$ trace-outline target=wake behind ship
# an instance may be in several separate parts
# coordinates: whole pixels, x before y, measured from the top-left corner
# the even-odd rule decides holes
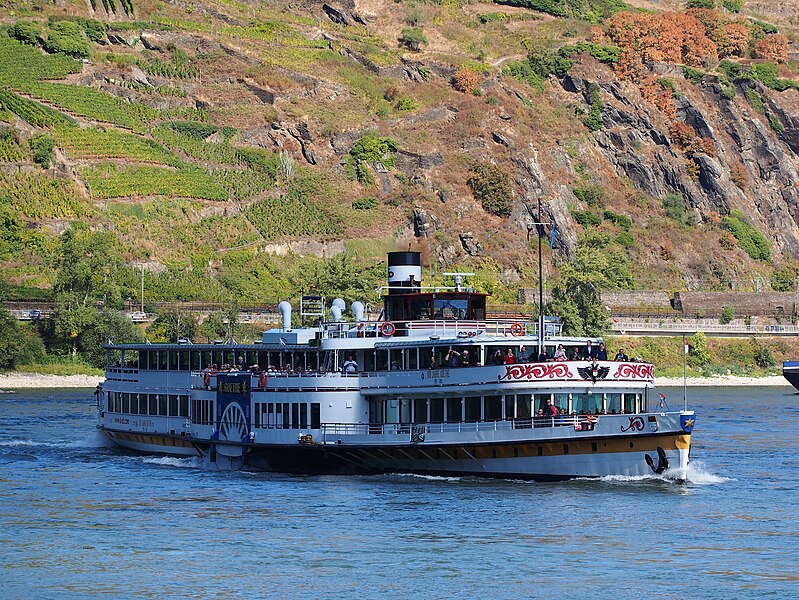
[[[521,319],[486,319],[486,295],[464,287],[458,274],[453,288],[422,288],[420,255],[416,252],[395,252],[388,255],[388,281],[381,316],[372,320],[361,302],[353,302],[351,320],[344,320],[345,304],[337,299],[328,310],[322,297],[303,297],[302,317],[319,316],[318,326],[292,328],[291,304],[281,302],[282,327],[265,332],[255,344],[108,344],[106,378],[98,391],[99,430],[121,447],[148,453],[203,457],[209,466],[305,474],[356,474],[407,473],[517,478],[543,481],[614,475],[634,476],[687,469],[694,411],[670,411],[652,397],[654,365],[625,359],[610,362],[596,339],[564,336],[557,318],[532,323]]]

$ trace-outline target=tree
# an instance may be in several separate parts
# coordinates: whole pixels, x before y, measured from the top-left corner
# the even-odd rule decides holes
[[[49,168],[54,156],[54,151],[55,143],[53,138],[46,134],[34,134],[29,140],[29,144],[31,148],[33,161],[44,169]]]
[[[563,319],[564,333],[574,335],[600,335],[607,331],[609,325],[607,312],[602,303],[600,294],[603,289],[628,289],[632,287],[633,279],[629,272],[625,261],[615,255],[611,256],[595,245],[603,243],[600,237],[588,235],[581,238],[573,258],[561,264],[559,275],[552,287],[551,298],[547,310]]]
[[[789,39],[783,34],[777,33],[767,35],[755,43],[754,49],[756,57],[780,63],[786,63],[788,56],[788,49]]]
[[[702,367],[710,363],[710,354],[707,345],[707,338],[703,332],[697,332],[695,335],[688,338],[688,342],[689,348],[687,361],[689,366],[696,367]]]
[[[123,269],[123,264],[115,252],[115,240],[110,233],[91,231],[84,223],[73,223],[62,235],[56,254],[55,266],[57,270],[53,293],[55,304],[53,323],[56,344],[67,344],[74,357],[78,351],[78,335],[87,327],[93,324],[97,317],[97,304],[101,303],[105,306],[121,306],[122,292],[114,277]]]
[[[112,309],[102,309],[97,312],[94,319],[79,332],[77,343],[79,353],[86,362],[94,367],[101,368],[105,367],[105,351],[101,346],[111,341],[118,343],[135,343],[143,341],[144,337],[143,332],[140,327],[133,323],[130,318],[121,311]]]
[[[401,33],[400,42],[413,51],[419,51],[422,43],[427,45],[428,41],[421,28],[418,27],[404,28]]]
[[[39,362],[44,358],[45,352],[41,340],[30,328],[20,324],[18,320],[5,308],[0,307],[0,369],[15,369],[18,365]]]
[[[44,43],[45,50],[51,53],[63,53],[78,58],[85,58],[89,56],[89,41],[80,25],[76,22],[72,21],[58,21],[51,24],[47,38]]]
[[[23,21],[21,20],[17,22],[7,30],[9,36],[23,43],[36,46],[41,32],[41,27],[39,23],[32,21]]]
[[[467,67],[461,67],[457,69],[453,78],[453,84],[456,90],[464,93],[473,91],[478,86],[480,79],[479,73]]]
[[[196,315],[180,310],[170,310],[159,315],[148,330],[148,334],[152,337],[153,341],[164,341],[175,343],[181,338],[192,339],[196,338],[198,330],[198,324]]]

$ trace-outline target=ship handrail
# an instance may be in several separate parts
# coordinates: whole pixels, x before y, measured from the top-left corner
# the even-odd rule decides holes
[[[437,335],[441,337],[475,337],[481,335],[492,337],[520,337],[512,333],[520,324],[523,329],[523,335],[537,335],[538,326],[536,322],[521,317],[517,318],[473,319],[427,319],[402,321],[401,329],[411,335],[415,332],[422,332],[426,335]],[[320,328],[323,338],[335,339],[360,337],[373,338],[392,338],[397,332],[387,336],[380,327],[386,321],[370,320],[353,322],[343,321],[322,322]],[[561,325],[548,322],[546,326],[547,336],[559,336],[563,330]]]
[[[566,415],[488,420],[449,422],[423,423],[321,423],[323,439],[328,435],[337,436],[388,435],[450,433],[467,433],[551,427],[582,427],[586,425],[594,426],[603,417],[616,415]]]

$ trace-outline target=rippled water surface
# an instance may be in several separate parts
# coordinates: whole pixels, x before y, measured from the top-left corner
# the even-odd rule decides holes
[[[133,456],[105,446],[95,431],[95,410],[91,391],[36,390],[0,395],[0,589],[5,597],[50,598],[68,597],[325,598],[399,597],[460,598],[786,598],[799,596],[799,520],[796,515],[799,484],[799,396],[786,388],[689,389],[690,405],[698,411],[689,482],[682,484],[663,478],[585,480],[554,484],[406,476],[352,477],[307,477],[207,471],[196,460]],[[670,404],[682,404],[682,390],[667,390]]]

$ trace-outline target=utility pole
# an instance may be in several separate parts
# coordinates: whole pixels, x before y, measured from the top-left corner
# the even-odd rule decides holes
[[[144,313],[144,265],[143,263],[140,265],[141,269],[141,297],[140,295],[141,303],[141,312]]]

